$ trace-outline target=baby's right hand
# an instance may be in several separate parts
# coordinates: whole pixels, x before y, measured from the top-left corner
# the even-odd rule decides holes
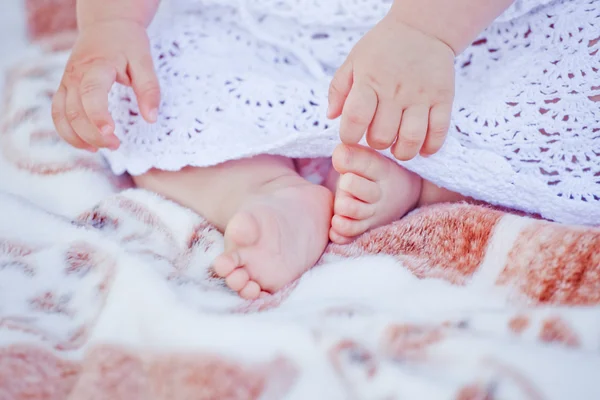
[[[108,109],[108,94],[112,86],[116,82],[132,87],[136,95],[141,113],[145,120],[152,123],[157,120],[160,97],[160,88],[153,66],[148,38],[145,27],[134,22],[123,20],[97,22],[82,29],[74,47],[59,88],[53,99],[52,112],[53,121],[60,136],[74,147],[95,152],[100,148],[118,149],[119,141],[114,134],[115,125]]]

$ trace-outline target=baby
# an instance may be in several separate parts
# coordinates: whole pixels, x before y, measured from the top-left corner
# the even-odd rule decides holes
[[[329,83],[327,117],[339,121],[339,144],[333,153],[333,172],[324,186],[313,184],[299,175],[293,159],[275,151],[246,155],[232,147],[231,156],[209,163],[215,148],[189,142],[194,152],[168,147],[173,134],[183,135],[183,130],[163,129],[167,132],[157,142],[153,133],[156,126],[171,126],[173,119],[183,118],[175,106],[165,112],[177,96],[174,86],[194,83],[194,68],[207,70],[212,78],[230,67],[238,78],[223,80],[224,85],[251,80],[264,58],[257,57],[241,78],[234,58],[236,49],[218,59],[221,64],[211,61],[213,48],[203,42],[206,37],[249,31],[232,17],[248,10],[235,9],[240,2],[198,5],[199,12],[187,13],[186,18],[198,19],[192,25],[209,32],[184,49],[176,42],[169,53],[187,72],[158,81],[157,72],[166,54],[164,45],[157,44],[153,55],[147,29],[159,6],[159,0],[78,0],[77,11],[80,34],[53,102],[53,120],[60,135],[73,146],[93,152],[104,148],[108,155],[127,151],[125,160],[134,160],[147,137],[160,152],[141,169],[125,166],[139,187],[151,190],[198,212],[225,233],[225,252],[214,261],[214,269],[239,296],[250,300],[277,291],[317,263],[329,240],[343,245],[368,230],[395,221],[417,206],[461,199],[461,195],[439,187],[404,168],[379,152],[389,149],[388,154],[401,161],[435,154],[442,148],[449,128],[455,92],[455,58],[513,2],[506,0],[395,0],[383,18],[356,42]],[[114,120],[108,98],[115,83],[132,88],[138,104],[128,112],[135,119],[139,112],[145,121]],[[253,132],[260,132],[250,115],[247,126],[233,121],[229,130],[222,119],[214,118],[214,126],[226,127],[218,133],[227,144],[232,136],[238,141],[261,142]],[[215,102],[210,92],[197,95],[199,116]],[[236,99],[226,104],[240,115],[249,114]],[[197,63],[185,61],[188,54],[196,52]],[[126,96],[119,93],[116,110]],[[208,123],[198,116],[195,123]],[[211,135],[196,128],[198,135]],[[285,0],[278,3],[299,3],[294,0]],[[304,71],[300,61],[294,68]],[[288,79],[298,80],[299,72]],[[369,147],[359,145],[364,138]],[[270,79],[269,72],[259,78]]]

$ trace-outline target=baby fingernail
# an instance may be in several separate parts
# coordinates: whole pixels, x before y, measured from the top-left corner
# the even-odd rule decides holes
[[[148,117],[149,117],[151,123],[152,122],[156,122],[158,118],[158,109],[155,108],[155,109],[150,110]]]
[[[118,149],[120,147],[120,143],[117,139],[113,137],[112,139],[108,141],[107,145],[106,145],[108,149],[113,150],[113,151]]]

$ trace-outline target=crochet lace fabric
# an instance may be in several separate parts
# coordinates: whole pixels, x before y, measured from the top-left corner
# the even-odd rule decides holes
[[[358,39],[388,11],[391,0],[226,0],[184,1],[183,6],[176,0],[151,29],[153,53],[163,92],[159,122],[149,126],[140,116],[132,90],[116,85],[111,94],[111,108],[122,144],[118,151],[105,153],[115,173],[142,174],[152,167],[174,171],[187,165],[206,166],[238,158],[267,153],[299,158],[329,156],[338,141],[338,122],[325,119],[328,81]],[[484,201],[539,214],[547,218],[570,223],[600,224],[600,41],[600,2],[595,0],[547,1],[519,0],[468,49],[457,58],[457,91],[451,131],[442,152],[426,159],[420,157],[403,165],[435,183]]]

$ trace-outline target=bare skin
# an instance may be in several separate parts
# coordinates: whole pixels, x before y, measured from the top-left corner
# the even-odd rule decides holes
[[[454,96],[454,57],[466,48],[477,36],[487,26],[511,4],[514,0],[487,0],[475,2],[468,0],[396,0],[388,14],[355,45],[344,63],[335,74],[330,85],[328,117],[341,118],[340,137],[343,144],[333,154],[333,164],[340,176],[335,189],[334,214],[329,238],[336,243],[346,243],[368,230],[396,220],[417,206],[439,202],[463,200],[462,196],[438,187],[418,177],[376,152],[356,146],[364,136],[370,148],[376,150],[389,149],[397,160],[406,161],[420,154],[424,156],[433,155],[443,146],[449,127]],[[335,175],[329,182],[336,182]]]
[[[225,252],[214,261],[214,271],[243,298],[254,299],[265,293],[275,292],[298,277],[318,260],[328,243],[328,235],[334,242],[345,243],[370,229],[396,220],[418,205],[456,199],[461,197],[431,185],[372,150],[340,146],[332,159],[340,177],[332,176],[331,189],[336,192],[335,214],[332,190],[311,184],[299,176],[290,159],[266,155],[205,168],[188,168],[175,172],[153,170],[135,178],[137,185],[158,193],[198,212],[225,232]],[[355,146],[366,133],[368,145],[377,150],[389,148],[398,160],[407,160],[418,154],[434,154],[442,146],[447,132],[454,91],[453,58],[511,1],[431,0],[398,0],[382,22],[361,39],[333,79],[330,92],[329,117],[341,117],[341,141]],[[149,124],[157,121],[161,95],[152,60],[146,28],[158,10],[159,0],[77,0],[79,34],[53,102],[52,115],[58,134],[74,147],[91,151],[105,148],[116,150],[121,145],[115,133],[115,124],[108,110],[108,93],[115,82],[133,87],[142,116]]]
[[[442,147],[448,131],[454,97],[454,60],[477,36],[487,26],[511,4],[514,0],[483,0],[475,2],[468,0],[396,0],[385,17],[359,40],[334,76],[330,85],[328,117],[333,118],[341,117],[340,138],[344,144],[357,145],[365,135],[369,147],[378,150],[390,149],[395,158],[402,161],[410,160],[419,154],[427,156],[434,154]]]
[[[134,178],[137,185],[162,195],[199,213],[224,233],[226,250],[213,263],[214,272],[224,279],[229,288],[236,292],[243,298],[251,300],[266,294],[274,293],[299,277],[316,263],[324,251],[329,239],[335,243],[346,244],[371,229],[391,223],[420,205],[463,200],[462,196],[437,187],[398,165],[397,163],[366,147],[340,145],[333,154],[333,164],[340,174],[334,171],[329,181],[329,188],[313,184],[298,175],[291,160],[282,157],[262,155],[249,159],[237,160],[206,168],[188,168],[175,172],[155,170]],[[332,191],[335,191],[335,204]]]
[[[339,244],[347,244],[363,233],[398,220],[415,208],[443,202],[456,202],[465,200],[464,196],[439,187],[402,167],[392,160],[369,148],[361,146],[349,146],[341,144],[335,151],[333,155],[334,174],[329,178],[329,184],[335,192],[334,211],[329,235],[332,242]]]
[[[238,160],[207,168],[189,168],[176,172],[155,170],[134,179],[139,186],[158,193],[198,212],[225,233],[225,252],[214,261],[213,268],[217,275],[223,277],[230,288],[246,299],[256,299],[262,294],[275,292],[294,280],[317,262],[328,243],[329,223],[331,219],[333,195],[327,188],[310,183],[298,175],[291,160],[280,157],[263,155],[248,159]]]

